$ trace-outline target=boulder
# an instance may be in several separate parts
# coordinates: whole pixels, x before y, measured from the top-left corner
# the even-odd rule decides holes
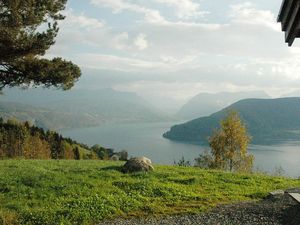
[[[122,170],[125,173],[138,172],[142,172],[142,171],[146,172],[154,170],[151,160],[145,157],[136,157],[128,160],[123,167]]]

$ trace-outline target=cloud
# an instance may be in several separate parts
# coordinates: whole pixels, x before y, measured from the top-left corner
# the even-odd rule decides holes
[[[66,18],[64,21],[59,24],[65,28],[63,29],[70,28],[80,28],[88,30],[99,29],[104,27],[104,22],[99,20],[95,18],[88,17],[86,16],[82,13],[78,15],[77,16],[72,9],[68,10],[63,13],[66,17]]]
[[[127,32],[122,32],[124,33],[117,34],[112,40],[112,44],[116,49],[121,50],[128,49],[129,43],[129,36]]]
[[[48,56],[60,56],[64,55],[66,56],[69,52],[71,57],[71,55],[79,44],[90,44],[101,43],[101,41],[106,29],[106,23],[102,20],[88,16],[83,13],[79,13],[75,12],[72,8],[69,8],[62,13],[66,16],[65,20],[59,21],[59,26],[60,30],[56,39],[55,45],[51,47],[49,51],[47,52]]]
[[[98,83],[106,84],[119,89],[137,92],[142,94],[147,92],[147,96],[165,96],[169,98],[185,99],[199,92],[235,91],[263,89],[275,95],[300,86],[300,49],[295,42],[294,48],[289,48],[285,45],[283,35],[280,29],[280,25],[276,23],[276,12],[266,9],[273,1],[268,0],[268,4],[264,2],[259,5],[261,1],[224,0],[223,4],[228,6],[217,10],[218,14],[212,9],[218,7],[218,0],[202,0],[200,6],[199,1],[185,0],[152,0],[148,1],[142,0],[137,1],[129,0],[90,0],[93,9],[96,5],[100,15],[95,17],[87,12],[71,11],[61,29],[56,46],[52,53],[65,55],[88,71],[87,67],[99,72],[96,83],[93,79],[97,76],[90,76],[90,84]],[[208,4],[214,6],[209,8],[210,14],[204,18],[202,13]],[[90,73],[86,72],[88,78]]]
[[[148,10],[146,8],[126,1],[127,0],[90,0],[91,4],[101,7],[107,7],[112,8],[114,13],[119,13],[125,10],[132,11],[140,13],[144,13]]]
[[[154,2],[165,5],[171,7],[175,9],[174,13],[180,20],[178,21],[171,21],[162,16],[161,11],[157,9],[146,7],[141,4],[132,3],[128,0],[90,0],[90,3],[100,8],[106,7],[111,8],[113,13],[117,14],[127,12],[125,11],[134,12],[140,14],[144,16],[144,22],[149,23],[159,24],[164,25],[162,24],[181,23],[185,23],[181,20],[188,20],[194,18],[202,17],[210,13],[209,12],[200,10],[200,4],[195,2],[192,0],[151,0]]]
[[[180,19],[189,19],[194,18],[201,17],[208,14],[210,12],[204,11],[200,11],[200,4],[195,2],[192,0],[155,0],[153,1],[160,3],[168,5],[166,6],[174,7],[176,16]]]
[[[138,49],[139,50],[143,50],[147,49],[149,45],[147,40],[147,36],[146,35],[142,33],[138,34],[135,38],[129,36],[128,32],[125,32],[118,34],[113,37],[110,44],[112,47],[118,50],[134,50]]]
[[[280,24],[275,23],[275,18],[273,13],[271,11],[265,10],[260,10],[256,9],[254,5],[250,1],[245,3],[233,5],[232,4],[231,9],[230,17],[231,17],[233,22],[239,23],[247,25],[255,25],[262,26],[262,25],[279,32],[280,30]]]
[[[112,64],[113,66],[113,70],[120,71],[130,72],[130,71],[134,72],[146,70],[156,68],[160,68],[164,67],[163,63],[162,63],[158,61],[152,61],[133,58],[123,57],[113,55],[97,54],[88,53],[84,54],[81,54],[77,55],[76,60],[84,67],[98,69],[112,69]]]
[[[148,37],[144,34],[142,33],[138,35],[134,42],[134,43],[137,47],[139,50],[143,50],[148,48],[148,42],[146,38]]]
[[[90,0],[90,3],[101,8],[103,7],[107,7],[112,9],[114,14],[120,13],[124,11],[129,11],[144,15],[145,20],[150,23],[164,23],[166,22],[165,18],[161,16],[160,12],[158,10],[150,9],[140,5],[132,3],[128,1],[124,0]]]
[[[168,21],[161,15],[159,11],[153,10],[147,10],[145,13],[145,22],[156,24],[166,24]]]

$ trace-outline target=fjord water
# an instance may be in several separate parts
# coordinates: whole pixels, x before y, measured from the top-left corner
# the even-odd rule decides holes
[[[130,156],[145,156],[150,158],[155,164],[172,164],[183,157],[193,163],[196,157],[208,148],[207,146],[203,146],[181,143],[168,140],[163,138],[162,134],[168,130],[174,123],[149,123],[127,124],[111,124],[98,127],[86,128],[67,130],[62,130],[61,132],[64,136],[69,137],[86,144],[90,145],[99,144],[105,147],[115,149],[116,151],[127,150]],[[286,175],[296,177],[300,177],[300,142],[287,142],[282,144],[264,146],[260,145],[251,145],[249,148],[250,153],[255,154],[255,168],[257,168],[264,171],[271,172],[276,168],[282,167]]]

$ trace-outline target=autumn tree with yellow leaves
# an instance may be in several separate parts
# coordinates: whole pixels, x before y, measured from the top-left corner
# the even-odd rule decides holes
[[[211,148],[211,154],[205,153],[195,160],[198,166],[233,171],[244,172],[248,172],[252,170],[254,159],[253,155],[248,154],[248,146],[250,142],[251,138],[247,132],[246,126],[241,120],[238,113],[232,110],[220,123],[220,128],[216,130],[212,134],[209,139],[209,144]]]

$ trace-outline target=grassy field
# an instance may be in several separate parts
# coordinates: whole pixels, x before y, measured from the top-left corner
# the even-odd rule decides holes
[[[0,161],[0,224],[39,224],[43,225],[52,224],[95,224],[102,220],[117,217],[190,213],[198,213],[208,210],[217,204],[257,200],[266,196],[269,191],[291,187],[300,186],[300,180],[295,180],[284,178],[261,175],[252,175],[234,174],[215,171],[207,171],[196,168],[186,168],[171,166],[156,166],[156,170],[152,173],[122,174],[119,170],[121,163],[94,161]]]

